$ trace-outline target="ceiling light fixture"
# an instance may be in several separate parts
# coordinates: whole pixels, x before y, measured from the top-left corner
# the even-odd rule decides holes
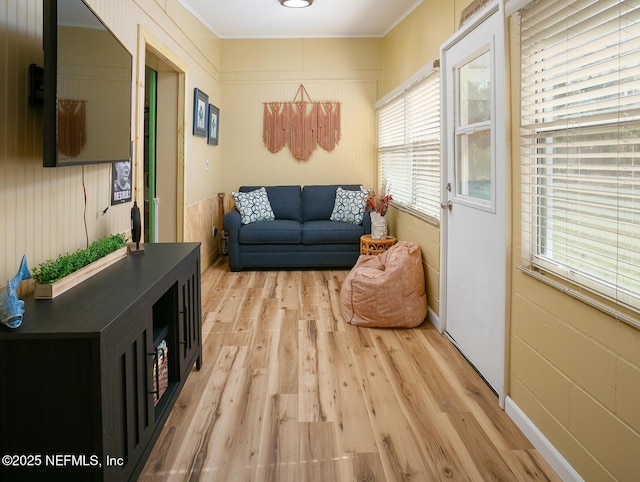
[[[285,7],[292,8],[303,8],[311,6],[313,2],[313,0],[280,0],[281,5]]]

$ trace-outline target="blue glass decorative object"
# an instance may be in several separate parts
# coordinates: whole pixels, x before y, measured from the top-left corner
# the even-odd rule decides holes
[[[7,281],[7,285],[0,289],[0,322],[11,328],[16,328],[20,326],[22,322],[24,311],[24,301],[18,299],[17,290],[21,282],[25,279],[30,279],[31,275],[27,265],[26,255],[23,255],[19,269],[16,275],[11,279]]]

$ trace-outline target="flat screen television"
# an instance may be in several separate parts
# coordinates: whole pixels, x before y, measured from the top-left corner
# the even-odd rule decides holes
[[[81,0],[44,0],[43,11],[43,46],[44,50],[43,165],[47,167],[118,162],[131,160],[131,117],[132,55],[103,23],[91,8]]]

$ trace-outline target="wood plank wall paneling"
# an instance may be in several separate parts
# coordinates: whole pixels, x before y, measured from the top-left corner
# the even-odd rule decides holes
[[[28,67],[31,62],[43,66],[42,33],[43,12],[41,0],[1,0],[0,8],[0,103],[3,107],[0,116],[0,222],[4,228],[0,234],[0,281],[15,275],[22,254],[27,254],[29,267],[62,253],[85,247],[87,235],[90,242],[109,233],[127,231],[129,224],[129,205],[110,208],[111,165],[46,169],[42,168],[42,107],[29,107],[28,102]],[[103,216],[102,211],[108,207],[108,211]],[[84,197],[86,188],[86,212]]]
[[[187,242],[201,242],[201,266],[203,271],[210,265],[220,252],[220,241],[221,215],[218,205],[218,196],[208,198],[188,206],[186,211],[187,225],[185,240]],[[215,238],[212,235],[212,231],[215,225],[219,232]]]
[[[262,81],[258,79],[253,81],[224,82],[225,96],[224,115],[221,122],[221,137],[225,147],[225,162],[223,166],[224,189],[229,192],[242,185],[297,184],[362,183],[367,186],[372,186],[376,178],[376,130],[375,116],[371,107],[376,99],[376,81],[362,80],[303,81],[304,86],[313,101],[341,101],[341,140],[333,152],[329,153],[318,146],[308,161],[295,161],[287,146],[274,155],[263,145],[263,103],[274,101],[293,101],[301,82],[288,80],[280,81]]]

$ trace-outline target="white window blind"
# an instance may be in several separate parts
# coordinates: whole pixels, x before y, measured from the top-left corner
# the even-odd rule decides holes
[[[521,10],[521,96],[522,204],[523,270],[555,275],[562,288],[639,327],[640,297],[640,0],[539,0]]]
[[[418,215],[437,221],[440,215],[440,80],[437,69],[431,68],[429,72],[383,101],[378,105],[378,171],[379,179],[387,180],[393,197],[393,204]]]

